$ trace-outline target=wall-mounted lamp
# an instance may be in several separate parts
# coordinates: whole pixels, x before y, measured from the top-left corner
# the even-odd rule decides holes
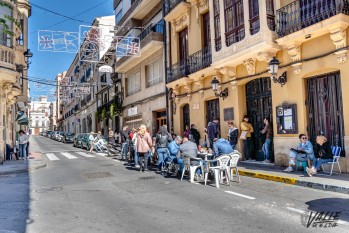
[[[271,78],[272,79],[274,83],[278,83],[282,86],[281,87],[285,85],[287,81],[287,74],[286,70],[278,79],[277,77],[279,65],[280,64],[279,60],[275,57],[273,57],[273,59],[268,63],[269,67],[268,66],[269,72],[272,75]]]
[[[16,64],[16,69],[18,72],[22,72],[24,70],[30,69],[29,68],[30,63],[31,65],[31,58],[33,57],[33,53],[29,50],[31,49],[28,49],[23,53],[24,57],[26,66],[25,66],[21,64]]]
[[[225,88],[222,92],[218,93],[218,88],[220,83],[216,78],[215,76],[211,83],[212,84],[212,88],[214,92],[216,97],[221,97],[223,100],[228,97],[228,88]]]

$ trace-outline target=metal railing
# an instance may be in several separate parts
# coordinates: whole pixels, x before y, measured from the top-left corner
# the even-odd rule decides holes
[[[341,13],[349,15],[349,0],[311,0],[313,1],[305,0],[296,0],[285,6],[277,10],[277,34],[281,37],[285,36],[317,23],[336,15]]]
[[[173,65],[171,67],[169,70],[168,77],[168,83],[179,79],[193,73],[208,67],[212,62],[211,44],[201,50],[194,53],[189,56],[188,58],[184,59]]]
[[[166,15],[175,8],[178,4],[182,2],[186,2],[186,0],[164,0],[163,3],[163,10],[165,15]]]
[[[152,32],[160,33],[163,34],[164,32],[164,24],[163,20],[162,20],[157,23],[158,24],[152,25],[154,24],[149,25],[146,29],[141,32],[139,36],[140,40],[142,40]]]

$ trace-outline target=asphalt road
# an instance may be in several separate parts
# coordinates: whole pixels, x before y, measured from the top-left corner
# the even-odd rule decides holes
[[[349,202],[348,195],[323,191],[245,177],[241,177],[241,184],[234,182],[231,187],[223,185],[217,190],[214,185],[192,184],[185,180],[181,182],[175,178],[165,178],[154,172],[139,172],[117,160],[98,155],[91,157],[83,157],[83,150],[73,148],[71,144],[64,144],[37,136],[36,142],[49,166],[27,174],[23,173],[5,176],[0,176],[0,233],[26,232],[31,233],[50,233],[143,232],[259,232],[349,232]],[[340,212],[336,228],[316,228],[312,225],[307,228],[302,223],[306,224],[310,213],[319,211]]]

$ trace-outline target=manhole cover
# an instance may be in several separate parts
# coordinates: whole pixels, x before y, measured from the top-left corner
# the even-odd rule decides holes
[[[88,178],[92,179],[97,178],[101,178],[112,177],[113,175],[111,173],[107,172],[98,172],[94,173],[88,173],[83,175],[86,176]]]
[[[139,177],[139,179],[144,180],[148,180],[155,179],[158,177],[154,176],[148,176],[144,177]]]
[[[39,193],[54,192],[61,191],[62,189],[62,187],[42,187],[44,188],[40,188],[35,191],[35,192]]]

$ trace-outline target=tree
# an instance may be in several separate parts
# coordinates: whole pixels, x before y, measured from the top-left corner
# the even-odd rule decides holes
[[[20,23],[10,15],[6,15],[0,14],[0,25],[3,25],[3,32],[6,34],[10,35],[11,37],[15,36],[15,33],[10,25],[13,23],[19,28],[20,28]],[[0,9],[5,7],[11,10],[11,13],[13,10],[13,6],[9,3],[2,0],[0,0]],[[9,0],[9,1],[14,3],[15,4],[16,4],[16,0]]]

